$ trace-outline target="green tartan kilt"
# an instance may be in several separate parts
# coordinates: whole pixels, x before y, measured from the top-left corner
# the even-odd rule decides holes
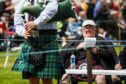
[[[65,68],[64,68],[61,56],[59,54],[58,48],[59,50],[58,42],[56,40],[56,35],[44,35],[34,38],[30,39],[32,40],[27,41],[23,44],[21,52],[19,56],[15,62],[14,67],[13,65],[12,71],[27,71],[29,72],[36,77],[41,78],[49,78],[60,79],[65,72]],[[29,56],[29,53],[31,53],[30,50],[32,49],[31,44],[31,43],[33,44],[34,43],[36,47],[42,47],[43,51],[41,52],[45,51],[46,56],[45,58],[46,62],[45,60],[45,65],[43,69],[39,70],[35,70],[33,65],[28,63],[27,60]],[[51,52],[51,50],[53,51],[55,52]],[[56,53],[55,51],[56,49]]]

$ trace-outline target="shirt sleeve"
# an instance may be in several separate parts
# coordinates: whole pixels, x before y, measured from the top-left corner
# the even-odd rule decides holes
[[[56,12],[57,14],[58,9],[58,5],[57,1],[50,1],[46,6],[44,10],[40,13],[40,16],[35,20],[34,21],[37,26],[40,24],[46,24],[54,15],[55,17]]]
[[[20,10],[21,10],[23,3],[24,5],[25,0],[22,0],[18,2],[18,5],[17,3],[15,7],[14,20],[14,25],[16,32],[19,36],[24,36],[24,22],[20,14]]]
[[[19,36],[24,36],[24,23],[20,15],[18,14],[14,14],[14,24],[16,32]]]
[[[15,5],[14,11],[15,9],[15,13],[20,13],[21,8],[23,7],[26,2],[25,0],[20,0],[20,1],[13,5]]]

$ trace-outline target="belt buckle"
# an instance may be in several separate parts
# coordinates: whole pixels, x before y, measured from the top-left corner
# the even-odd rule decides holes
[[[31,32],[33,37],[35,37],[39,36],[39,31],[37,30],[32,30]]]

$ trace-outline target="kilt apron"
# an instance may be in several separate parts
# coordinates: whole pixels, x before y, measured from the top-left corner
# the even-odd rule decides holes
[[[44,34],[46,35],[42,35],[37,37],[32,38],[28,41],[27,41],[23,44],[21,52],[19,56],[15,62],[14,66],[12,67],[12,71],[27,71],[31,73],[36,77],[41,78],[49,78],[60,79],[65,72],[65,69],[63,65],[62,58],[60,56],[58,51],[56,52],[46,52],[43,54],[47,55],[45,57],[44,69],[43,67],[41,70],[36,70],[33,65],[27,62],[29,56],[30,55],[28,54],[32,52],[29,52],[32,48],[31,45],[37,47],[41,47],[43,50],[44,51],[58,50],[59,49],[58,42],[56,40],[56,35],[50,35]]]

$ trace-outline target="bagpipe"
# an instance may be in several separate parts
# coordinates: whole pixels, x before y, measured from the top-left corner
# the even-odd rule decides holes
[[[73,1],[75,0],[64,0],[66,1],[59,2],[58,5],[58,10],[55,16],[53,17],[52,18],[49,22],[58,21],[66,19],[70,17],[76,18],[77,14],[75,9],[75,3],[77,3]],[[27,13],[35,17],[38,17],[43,10],[45,9],[44,4],[45,3],[39,2],[34,5],[29,5],[22,7],[20,13],[22,14]],[[73,2],[74,4],[74,5],[72,4]],[[67,10],[67,14],[66,12]]]

